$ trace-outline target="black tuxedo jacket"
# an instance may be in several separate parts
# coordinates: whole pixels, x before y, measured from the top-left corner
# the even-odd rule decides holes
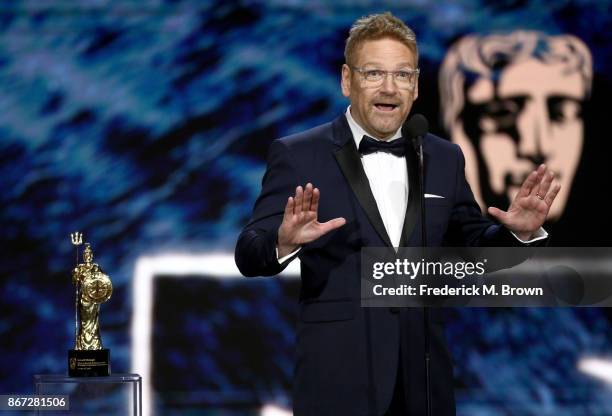
[[[319,221],[323,221],[342,216],[348,221],[344,226],[302,247],[298,254],[301,262],[301,285],[297,331],[297,352],[293,401],[295,416],[382,415],[390,403],[398,369],[400,347],[402,352],[402,368],[410,415],[426,415],[423,309],[360,308],[360,249],[367,246],[379,247],[391,245],[365,174],[346,117],[342,115],[332,122],[273,142],[270,149],[267,169],[251,220],[239,236],[235,253],[236,264],[245,276],[275,275],[281,271],[275,252],[277,236],[287,198],[294,194],[296,186],[310,182],[320,189]],[[518,245],[517,240],[504,228],[483,217],[464,176],[464,158],[458,146],[429,134],[424,140],[425,192],[442,196],[425,200],[428,246]],[[452,363],[445,343],[442,310],[431,308],[430,342],[431,350],[431,393],[434,415],[455,415]],[[402,246],[420,246],[420,197],[416,152],[410,151],[406,157],[409,176],[409,198],[402,235]]]

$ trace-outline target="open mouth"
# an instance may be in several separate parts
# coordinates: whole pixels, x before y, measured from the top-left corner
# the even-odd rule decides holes
[[[386,112],[390,112],[397,108],[399,106],[395,104],[385,103],[375,103],[374,105],[378,110]]]

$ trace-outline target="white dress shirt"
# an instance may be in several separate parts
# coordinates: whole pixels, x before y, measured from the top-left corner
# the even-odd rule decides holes
[[[370,187],[389,238],[394,247],[399,247],[408,198],[408,174],[405,157],[401,157],[385,152],[376,152],[361,156],[361,161],[368,179]],[[345,114],[357,148],[365,135],[377,140],[381,140],[366,131],[352,118],[349,105]],[[401,137],[401,127],[388,141],[392,141]]]

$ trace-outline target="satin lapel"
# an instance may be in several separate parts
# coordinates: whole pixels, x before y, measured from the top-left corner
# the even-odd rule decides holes
[[[370,188],[368,180],[362,165],[358,151],[352,139],[347,141],[341,148],[334,153],[336,159],[346,179],[357,198],[360,204],[365,211],[369,220],[379,235],[388,246],[393,246],[387,233],[375,200]]]
[[[407,247],[417,221],[420,217],[420,206],[423,193],[419,185],[419,179],[418,156],[415,150],[410,146],[406,155],[406,162],[408,171],[409,187],[409,195],[403,227],[400,242],[400,247]],[[427,155],[425,152],[424,159],[424,164],[427,165]]]

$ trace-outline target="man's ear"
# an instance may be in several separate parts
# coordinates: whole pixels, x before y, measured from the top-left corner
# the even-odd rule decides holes
[[[350,97],[351,77],[351,72],[349,67],[347,64],[343,64],[342,69],[341,78],[341,82],[342,92],[345,97]]]
[[[413,102],[414,100],[415,102],[418,97],[418,79],[417,77],[415,88],[413,94]]]

